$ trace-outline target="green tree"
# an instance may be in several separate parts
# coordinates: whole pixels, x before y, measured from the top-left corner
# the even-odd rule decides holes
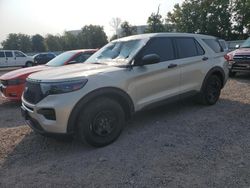
[[[115,33],[110,39],[110,41],[112,41],[116,39],[118,39],[118,37]]]
[[[62,39],[62,46],[63,50],[71,50],[79,48],[78,45],[78,36],[76,35],[71,34],[73,33],[68,32],[64,32],[63,36],[61,37]]]
[[[62,44],[63,42],[62,43],[62,38],[60,36],[48,34],[45,39],[46,44],[49,51],[59,51],[63,50]]]
[[[12,33],[11,33],[6,37],[8,38],[1,43],[3,47],[3,49],[15,49],[19,50],[19,46],[18,41],[19,41],[18,34]]]
[[[32,51],[32,47],[31,40],[30,36],[23,34],[19,33],[19,34],[12,33],[7,36],[7,39],[2,42],[3,49],[7,49],[20,50],[24,52],[30,52]]]
[[[80,48],[99,48],[106,44],[108,42],[107,39],[106,33],[104,31],[102,26],[96,25],[87,25],[85,26],[84,26],[78,36],[78,44]]]
[[[231,7],[230,0],[219,0],[215,1],[207,0],[185,0],[182,5],[176,4],[172,12],[168,12],[167,16],[166,21],[174,25],[177,31],[181,32],[200,33],[213,35],[219,37],[226,39],[230,39],[232,31],[231,14]]]
[[[246,34],[250,32],[250,1],[248,0],[232,0],[233,10],[234,14],[233,18],[234,24],[235,22],[234,28],[233,28],[236,33],[239,33],[239,38],[241,39],[245,39],[246,35]]]
[[[149,17],[147,21],[148,27],[146,31],[148,33],[164,32],[164,26],[163,22],[162,17],[159,13],[152,13],[150,17]]]
[[[31,38],[32,44],[32,48],[33,52],[42,52],[46,51],[46,49],[44,37],[40,36],[42,35],[37,34],[35,36],[34,34]]]
[[[122,35],[123,37],[133,35],[133,34],[135,30],[135,28],[126,21],[124,21],[121,25]]]

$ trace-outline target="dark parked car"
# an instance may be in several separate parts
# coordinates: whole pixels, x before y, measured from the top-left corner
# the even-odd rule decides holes
[[[34,65],[38,65],[45,64],[51,60],[55,57],[57,56],[53,53],[41,53],[39,54],[34,55]]]

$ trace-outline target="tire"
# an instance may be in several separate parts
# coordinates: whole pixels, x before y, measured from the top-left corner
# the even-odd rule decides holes
[[[29,67],[33,66],[33,63],[31,62],[26,62],[25,67]]]
[[[211,75],[207,80],[200,94],[200,102],[205,105],[211,105],[215,104],[218,100],[220,96],[222,86],[222,82],[220,78],[219,77],[215,75]]]
[[[83,107],[78,116],[78,121],[77,125],[78,131],[78,135],[81,141],[85,141],[90,145],[97,147],[102,147],[107,145],[111,143],[117,139],[121,133],[125,120],[125,115],[123,110],[120,104],[113,100],[108,98],[99,98]]]
[[[236,72],[229,71],[229,77],[235,77],[236,73]]]

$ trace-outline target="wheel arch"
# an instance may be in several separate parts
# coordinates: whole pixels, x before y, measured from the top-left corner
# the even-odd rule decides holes
[[[104,88],[100,88],[96,90],[92,91],[79,100],[71,112],[69,117],[67,129],[67,133],[71,133],[75,131],[76,124],[77,118],[78,120],[78,115],[83,106],[100,97],[106,97],[116,101],[117,102],[121,105],[124,110],[126,119],[129,119],[134,113],[134,105],[132,100],[128,94],[124,91],[118,88],[112,87],[106,87]]]
[[[34,64],[31,60],[27,60],[25,63],[26,68],[29,62],[30,63],[31,63],[33,67],[33,63]]]
[[[204,79],[202,85],[201,90],[203,90],[208,79],[211,75],[215,75],[219,77],[222,82],[222,88],[224,87],[225,83],[226,76],[223,69],[222,68],[217,66],[218,67],[213,67],[213,68],[209,70]]]

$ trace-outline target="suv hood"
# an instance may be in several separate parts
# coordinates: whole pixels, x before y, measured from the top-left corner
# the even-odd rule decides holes
[[[229,53],[234,56],[235,55],[250,55],[250,48],[241,48],[236,50],[235,50],[231,52]]]
[[[92,64],[82,63],[84,64],[79,64],[69,65],[61,67],[53,68],[53,69],[40,72],[30,75],[28,78],[32,80],[42,81],[46,81],[51,82],[56,81],[73,80],[79,78],[87,77],[92,75],[99,74],[105,71],[105,72],[110,71],[114,69],[117,69],[118,67],[111,66],[100,64]]]
[[[45,70],[49,68],[48,66],[40,65],[42,66],[37,66],[25,68],[18,69],[13,71],[7,72],[9,73],[3,74],[0,78],[2,80],[7,80],[16,78],[29,74],[40,71]]]

